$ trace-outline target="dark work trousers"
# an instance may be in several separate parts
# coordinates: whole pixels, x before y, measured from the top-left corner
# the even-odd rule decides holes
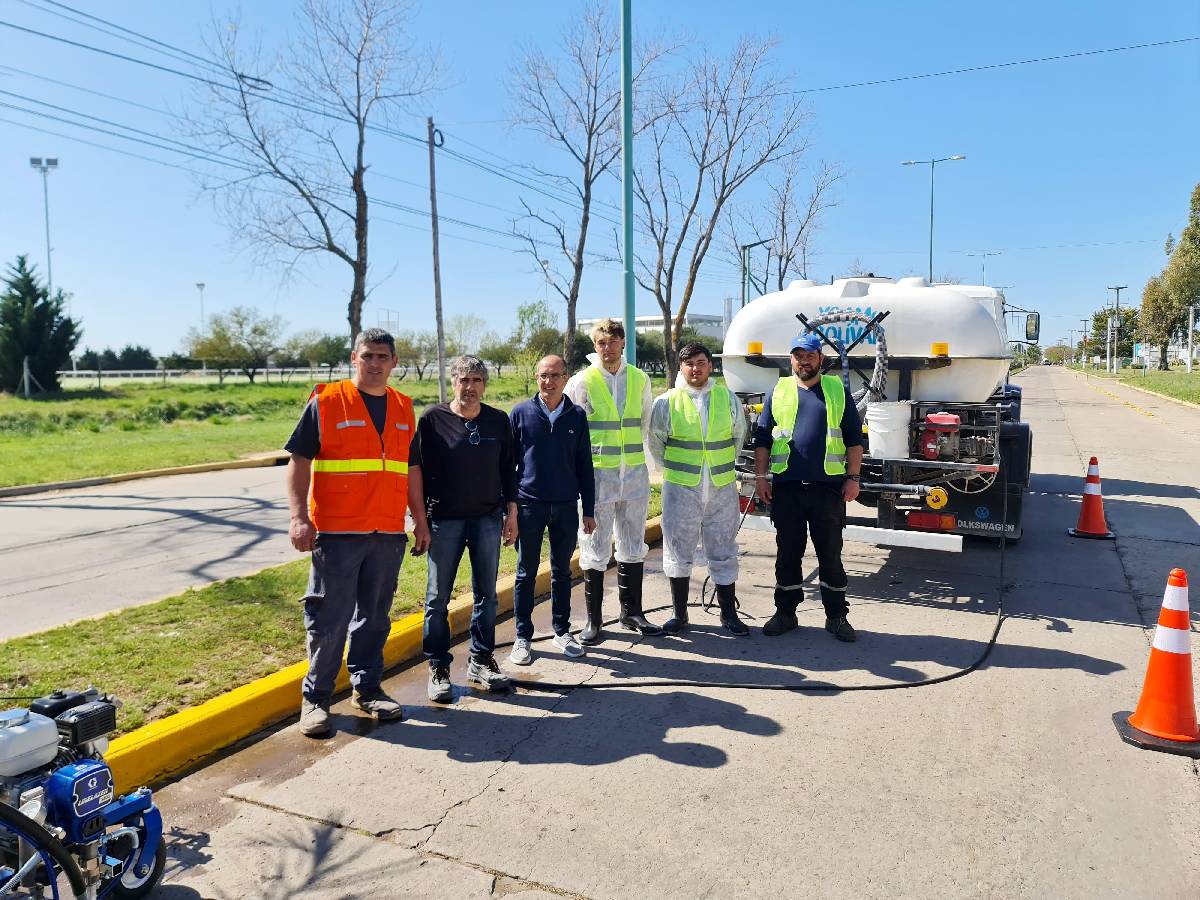
[[[552,626],[556,636],[570,631],[571,593],[571,558],[576,546],[578,519],[577,505],[573,502],[554,503],[518,500],[518,557],[514,593],[514,613],[517,637],[531,639],[535,633],[532,618],[535,590],[544,533],[549,532],[551,574]]]
[[[776,530],[777,541],[775,606],[782,611],[793,614],[803,598],[803,584],[802,559],[810,532],[818,563],[821,597],[828,618],[847,617],[848,605],[846,600],[847,578],[841,559],[842,538],[846,509],[839,484],[815,482],[776,481],[773,486],[771,518]]]
[[[390,612],[406,544],[405,534],[375,534],[348,536],[318,536],[311,558],[311,567],[307,589],[303,599],[309,666],[302,688],[303,697],[313,703],[327,704],[332,696],[348,638],[349,648],[346,660],[352,684],[360,691],[379,688],[383,669],[383,648],[390,629]]]

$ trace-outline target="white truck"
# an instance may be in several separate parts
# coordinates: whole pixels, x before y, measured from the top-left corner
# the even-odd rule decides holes
[[[1021,421],[1021,389],[1006,382],[1012,355],[1006,321],[1009,312],[1002,292],[991,287],[928,283],[923,277],[887,278],[868,276],[835,280],[831,285],[801,279],[749,303],[734,316],[726,335],[722,360],[725,382],[754,411],[780,378],[790,376],[790,339],[810,326],[827,340],[831,373],[842,373],[863,416],[867,439],[859,503],[875,509],[875,516],[849,520],[846,537],[877,544],[960,550],[963,534],[1020,539],[1023,499],[1029,483],[1032,438],[1029,426]],[[753,481],[746,477],[742,489],[748,526],[769,528],[762,503],[752,498]],[[1036,342],[1040,323],[1038,313],[1027,313],[1024,340]],[[739,469],[752,472],[752,447],[740,455]]]

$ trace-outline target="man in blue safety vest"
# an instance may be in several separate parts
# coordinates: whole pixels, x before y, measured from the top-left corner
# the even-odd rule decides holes
[[[762,630],[766,636],[777,636],[798,627],[796,608],[803,598],[802,559],[810,533],[817,558],[821,597],[826,615],[825,629],[841,641],[856,641],[856,632],[848,621],[847,580],[841,557],[846,504],[857,498],[863,452],[861,419],[840,377],[821,374],[822,344],[820,337],[810,332],[798,335],[791,344],[791,376],[781,377],[764,405],[755,434],[756,487],[759,497],[770,503],[777,544],[775,599],[776,612]]]

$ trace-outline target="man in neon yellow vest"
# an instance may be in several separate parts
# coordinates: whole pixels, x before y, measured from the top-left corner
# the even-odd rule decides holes
[[[777,636],[798,627],[796,607],[803,598],[802,559],[810,532],[817,557],[821,596],[826,615],[826,630],[842,641],[856,641],[856,633],[848,621],[847,579],[841,558],[845,506],[859,495],[859,476],[863,454],[861,419],[840,378],[821,374],[822,341],[815,333],[804,333],[796,337],[791,346],[792,375],[781,378],[764,405],[755,434],[756,488],[760,497],[770,503],[777,544],[775,599],[776,612],[763,628],[766,636]]]
[[[643,537],[650,494],[649,478],[645,460],[644,437],[649,421],[652,398],[649,379],[640,369],[628,365],[624,359],[625,331],[619,322],[606,317],[590,331],[596,353],[589,355],[590,366],[570,378],[564,393],[587,413],[591,439],[595,489],[595,529],[589,534],[579,533],[580,566],[584,571],[587,621],[578,638],[585,645],[600,643],[604,574],[615,548],[621,626],[645,635],[661,634],[661,629],[648,621],[642,611],[642,584],[644,559],[648,549]]]
[[[671,635],[687,629],[689,588],[696,548],[701,541],[709,573],[716,588],[722,625],[735,636],[746,636],[750,632],[737,616],[735,588],[738,573],[737,540],[739,505],[735,465],[738,450],[744,445],[749,426],[739,398],[712,377],[713,357],[701,343],[688,343],[679,350],[680,367],[675,387],[655,400],[648,438],[650,452],[663,473],[663,569],[670,582],[674,616],[662,628]]]

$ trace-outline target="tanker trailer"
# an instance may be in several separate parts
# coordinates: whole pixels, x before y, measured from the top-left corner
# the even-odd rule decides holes
[[[795,334],[810,327],[826,340],[826,369],[843,377],[862,416],[867,434],[859,501],[875,515],[848,519],[846,538],[884,545],[960,550],[963,534],[1020,539],[1023,501],[1029,480],[1032,442],[1029,426],[1020,421],[1020,390],[1006,383],[1011,357],[1003,295],[993,287],[931,284],[919,276],[894,279],[869,276],[841,279],[827,285],[798,279],[784,290],[762,296],[741,309],[728,327],[721,362],[726,383],[754,413],[780,377],[791,377],[789,345]],[[771,529],[762,503],[753,497],[753,448],[747,446],[738,457],[747,527]],[[1036,340],[1037,315],[1028,321],[1026,339]]]

